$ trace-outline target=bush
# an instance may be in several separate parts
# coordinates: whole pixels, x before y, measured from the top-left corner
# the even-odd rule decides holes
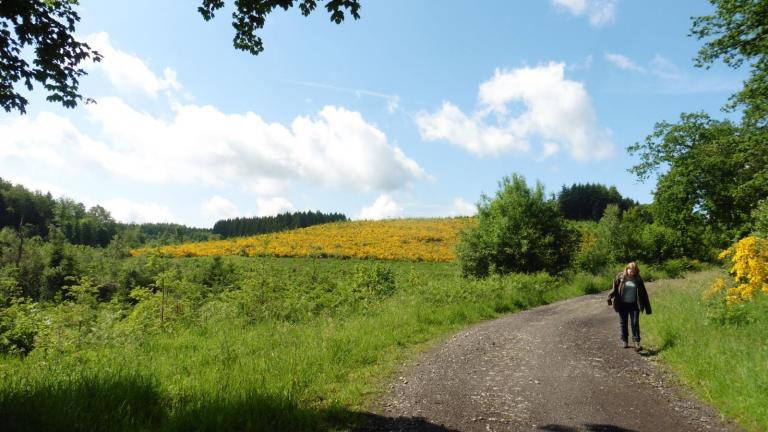
[[[35,338],[41,326],[40,311],[38,304],[26,298],[18,298],[12,300],[10,306],[0,310],[0,352],[12,354],[28,354],[34,347]]]
[[[684,258],[676,258],[674,259],[669,259],[660,265],[660,269],[670,278],[677,278],[682,277],[683,274],[690,271],[697,271],[701,269],[701,264],[697,261],[691,260]]]
[[[391,267],[378,263],[372,266],[364,265],[358,265],[355,269],[353,291],[359,299],[370,300],[382,299],[390,296],[395,292],[396,288],[395,274]]]
[[[752,225],[752,234],[759,237],[768,238],[768,199],[762,199],[751,213]]]
[[[523,177],[514,173],[511,177],[504,177],[499,184],[499,189],[493,199],[483,195],[478,206],[478,224],[462,233],[457,249],[457,255],[463,276],[485,277],[490,274],[525,273],[533,273],[543,271],[553,274],[560,272],[568,265],[578,240],[577,231],[567,224],[560,213],[557,201],[545,198],[543,186],[539,183],[532,189],[528,187]]]

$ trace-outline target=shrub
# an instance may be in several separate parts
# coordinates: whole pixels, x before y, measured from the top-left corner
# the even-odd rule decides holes
[[[358,298],[367,300],[382,299],[390,296],[395,292],[396,288],[395,274],[391,267],[377,263],[373,266],[363,265],[359,265],[355,268],[354,277],[353,291]]]
[[[0,309],[0,352],[14,354],[28,354],[34,347],[34,340],[41,326],[40,311],[38,304],[26,298],[17,298],[12,300],[10,306],[6,308]]]
[[[523,177],[514,173],[511,177],[504,177],[499,184],[499,188],[493,200],[484,194],[478,207],[478,224],[462,233],[457,251],[462,274],[466,276],[483,277],[493,274],[505,274],[514,272],[529,273],[544,271],[552,274],[560,272],[568,265],[578,240],[577,231],[567,224],[560,213],[557,201],[545,198],[543,186],[539,183],[533,189],[528,187]]]

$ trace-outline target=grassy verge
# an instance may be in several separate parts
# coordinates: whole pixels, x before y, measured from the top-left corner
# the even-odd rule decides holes
[[[768,300],[765,295],[758,295],[753,302],[726,311],[717,299],[707,302],[702,299],[702,293],[720,273],[714,271],[690,274],[686,279],[660,282],[651,294],[655,312],[644,321],[643,326],[649,342],[660,349],[659,357],[677,373],[683,382],[691,387],[702,400],[716,407],[728,418],[736,421],[747,430],[756,431],[768,430],[768,335]]]
[[[236,288],[211,297],[196,308],[195,317],[166,330],[141,337],[135,334],[69,351],[36,349],[24,358],[8,357],[0,360],[0,430],[342,430],[351,427],[389,378],[397,365],[446,334],[474,322],[588,292],[606,283],[593,277],[574,278],[569,284],[546,275],[512,275],[479,281],[461,280],[453,265],[434,263],[386,263],[395,276],[395,289],[392,295],[354,300],[335,306],[336,299],[381,292],[357,281],[369,262],[301,259],[284,260],[232,258],[237,269],[269,276],[257,281],[268,293],[256,292],[252,301],[265,303],[240,310],[247,288]],[[275,311],[262,308],[288,308],[294,312]],[[195,261],[184,261],[187,266],[195,267]]]

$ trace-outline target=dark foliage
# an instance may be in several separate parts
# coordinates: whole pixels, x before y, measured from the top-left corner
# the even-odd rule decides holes
[[[610,204],[616,204],[622,212],[627,210],[632,207],[637,205],[637,202],[629,198],[623,198],[614,186],[608,187],[601,184],[582,184],[578,183],[569,187],[563,186],[557,197],[560,209],[566,219],[573,220],[588,220],[599,221],[603,214],[606,207]]]
[[[217,221],[214,225],[212,232],[225,238],[230,237],[253,235],[307,227],[330,222],[347,221],[348,219],[344,214],[336,213],[331,213],[325,214],[321,212],[305,211],[307,212],[286,212],[275,216],[244,218],[236,218]]]
[[[69,108],[73,107],[84,98],[78,92],[79,78],[86,73],[79,64],[87,60],[100,61],[101,55],[86,44],[74,39],[75,25],[81,18],[73,8],[78,5],[76,0],[57,1],[35,0],[3,0],[0,4],[0,104],[7,113],[13,110],[25,113],[28,100],[17,91],[15,86],[20,83],[28,90],[33,90],[33,83],[37,82],[48,91],[47,101],[58,102]],[[31,65],[21,53],[27,48],[32,48],[34,59]]]
[[[262,29],[265,23],[267,15],[279,7],[286,11],[295,5],[296,0],[240,0],[235,2],[235,10],[232,15],[233,19],[233,26],[236,32],[233,42],[235,48],[257,55],[264,50],[262,39],[256,35],[256,31]],[[337,24],[342,23],[346,17],[345,10],[355,19],[360,19],[359,11],[361,6],[359,0],[330,0],[325,3],[325,8],[330,15],[330,20]],[[198,10],[206,21],[214,17],[216,11],[224,7],[225,0],[204,0]],[[297,5],[304,16],[308,16],[317,6],[317,0],[300,0]]]

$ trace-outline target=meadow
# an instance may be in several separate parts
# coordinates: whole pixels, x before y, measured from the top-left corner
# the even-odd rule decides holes
[[[133,266],[156,266],[155,291],[139,287],[129,293],[130,304],[94,301],[98,293],[85,280],[70,290],[69,300],[47,308],[31,303],[16,303],[10,312],[39,326],[34,348],[25,356],[6,355],[0,362],[0,428],[5,430],[346,430],[361,421],[366,407],[389,379],[395,367],[458,328],[510,312],[590,292],[608,283],[608,279],[584,275],[562,280],[545,274],[497,276],[482,280],[462,279],[454,263],[406,262],[304,258],[238,257],[173,259],[153,257],[130,258]]]
[[[768,431],[768,345],[765,340],[768,333],[768,298],[764,295],[755,295],[752,301],[728,305],[724,293],[708,297],[707,290],[722,275],[724,271],[710,270],[705,272],[689,274],[685,279],[667,280],[652,293],[654,304],[654,314],[643,320],[643,327],[650,343],[659,349],[658,357],[675,372],[683,384],[693,389],[701,400],[716,407],[727,418],[734,420],[745,429],[751,431]]]

